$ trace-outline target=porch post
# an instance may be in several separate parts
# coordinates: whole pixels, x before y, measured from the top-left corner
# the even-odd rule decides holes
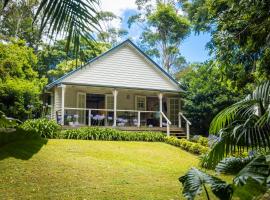
[[[62,94],[61,98],[62,96],[61,101],[62,99],[61,108],[61,124],[63,127],[64,123],[64,112],[65,98],[65,91],[66,87],[67,86],[63,85],[61,86],[62,90],[61,94],[62,92],[61,96]]]
[[[162,104],[163,94],[161,93],[160,92],[158,96],[159,100],[159,104],[160,118],[160,127],[162,127],[162,113],[161,115],[162,109]]]
[[[114,101],[114,117],[113,126],[116,126],[117,120],[117,98],[118,92],[115,88],[113,91]]]

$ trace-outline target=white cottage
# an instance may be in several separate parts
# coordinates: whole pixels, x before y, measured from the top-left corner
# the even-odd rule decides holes
[[[183,91],[179,86],[178,82],[145,54],[130,40],[126,40],[103,54],[95,58],[85,65],[65,75],[57,80],[46,86],[46,91],[51,94],[51,117],[64,126],[112,126],[118,128],[129,130],[147,130],[166,131],[169,135],[170,132],[183,133],[181,120],[182,116],[186,121],[188,132],[190,123],[186,119],[181,112],[181,94]]]

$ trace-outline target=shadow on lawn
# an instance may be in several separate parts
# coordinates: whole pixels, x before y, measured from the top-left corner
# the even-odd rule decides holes
[[[41,139],[32,139],[26,140],[28,139],[17,141],[12,142],[1,147],[0,148],[0,161],[7,158],[12,157],[17,158],[15,159],[27,160],[31,158],[34,154],[38,153],[43,146],[44,145],[46,145],[48,141],[47,139],[43,139],[39,138]]]

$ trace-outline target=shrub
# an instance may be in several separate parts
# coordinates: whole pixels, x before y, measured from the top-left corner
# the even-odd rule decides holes
[[[184,139],[178,139],[175,137],[165,137],[165,142],[174,146],[181,147],[183,149],[192,153],[198,154],[202,154],[208,152],[209,148],[201,145],[201,144],[189,141],[190,140]]]
[[[199,136],[198,141],[199,144],[203,146],[208,147],[208,138],[201,136]]]
[[[163,142],[165,137],[166,136],[162,133],[154,132],[133,132],[123,131],[111,128],[88,127],[86,127],[82,128],[65,130],[61,131],[59,135],[58,133],[58,138],[65,139],[73,139],[94,140],[103,140],[122,141],[147,141],[152,142],[156,141]]]
[[[42,118],[38,119],[33,119],[27,120],[19,127],[25,131],[33,132],[45,138],[53,138],[57,137],[60,127],[54,120],[49,120],[45,118]]]

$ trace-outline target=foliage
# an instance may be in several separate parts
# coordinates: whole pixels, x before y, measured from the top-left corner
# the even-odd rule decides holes
[[[60,127],[54,120],[49,120],[45,118],[42,118],[38,119],[31,119],[27,120],[21,125],[20,126],[21,129],[25,131],[33,132],[38,135],[45,138],[53,138],[57,137]]]
[[[73,42],[74,46],[73,50],[77,58],[80,51],[80,43],[82,39],[88,40],[94,37],[89,34],[100,29],[98,23],[96,16],[97,16],[97,10],[96,6],[99,4],[99,0],[68,0],[70,1],[62,0],[57,1],[53,0],[41,0],[39,5],[36,11],[34,21],[36,20],[39,15],[40,15],[42,19],[40,23],[40,29],[41,33],[46,27],[48,33],[52,36],[58,36],[60,33],[62,36],[67,38],[66,49],[68,52],[70,47],[70,43]],[[4,0],[4,8],[12,1],[10,0]]]
[[[269,182],[270,178],[270,159],[269,155],[270,127],[270,116],[269,112],[270,104],[270,81],[267,81],[260,85],[249,95],[243,100],[232,105],[220,112],[211,123],[210,132],[219,134],[220,139],[213,147],[209,153],[208,156],[203,158],[203,165],[216,166],[216,163],[225,157],[236,152],[239,153],[243,152],[246,147],[247,151],[250,148],[259,150],[264,148],[267,153],[264,155],[256,155],[253,159],[249,157],[244,159],[242,158],[228,158],[222,161],[217,165],[216,169],[221,172],[228,173],[238,173],[233,181],[236,196],[240,197],[240,199],[251,199],[266,192],[270,186]],[[196,181],[196,177],[190,177],[190,182]],[[254,190],[249,191],[248,188],[256,188],[255,193]]]
[[[150,2],[147,0],[142,2],[137,0],[136,2],[140,11],[140,13],[130,17],[128,22],[130,26],[135,23],[140,23],[140,25],[144,25],[142,34],[140,39],[142,49],[144,49],[147,54],[160,61],[163,68],[168,72],[172,73],[178,70],[186,64],[185,59],[181,55],[179,48],[184,38],[188,36],[190,29],[190,23],[186,17],[178,14],[177,11],[178,7],[170,2],[157,2],[157,6],[155,9],[152,5],[146,4]]]
[[[209,124],[217,113],[226,107],[237,101],[239,99],[237,96],[241,97],[245,91],[241,90],[235,90],[231,88],[229,84],[222,82],[222,76],[218,68],[215,64],[215,62],[209,62],[202,64],[190,65],[191,71],[185,72],[183,76],[179,74],[177,75],[181,77],[180,81],[182,86],[187,92],[185,95],[185,100],[183,105],[183,109],[187,118],[191,120],[193,128],[200,130],[202,132],[207,133],[209,128]]]
[[[247,84],[265,80],[270,78],[269,63],[270,59],[270,39],[269,35],[270,29],[270,21],[269,15],[270,5],[268,0],[253,1],[239,0],[224,1],[202,0],[195,0],[191,1],[186,1],[184,6],[189,15],[190,20],[193,22],[195,31],[198,32],[210,32],[212,37],[211,41],[208,45],[209,50],[210,49],[214,59],[219,62],[219,68],[225,79],[230,81],[233,87],[240,89],[244,87]]]
[[[124,141],[139,141],[156,142],[160,141],[160,142],[164,141],[164,134],[156,132],[135,132],[121,131],[116,129],[108,128],[90,127],[87,127],[83,128],[74,129],[66,130],[62,130],[58,137],[64,139],[73,139],[94,140],[103,140]]]
[[[174,137],[172,137],[168,136],[170,137],[165,137],[164,141],[169,144],[173,145],[174,146],[180,147],[185,150],[192,153],[199,154],[203,154],[209,151],[210,150],[206,147],[201,145],[201,144],[189,141],[186,139],[178,139]]]
[[[31,81],[20,79],[9,79],[5,82],[1,82],[0,87],[0,109],[5,112],[7,116],[12,117],[18,118],[20,120],[24,120],[28,118],[32,118],[33,112],[37,117],[41,111],[41,106],[42,104],[40,100],[40,95],[41,89],[45,83],[39,80],[35,80]]]
[[[38,23],[33,24],[34,19],[35,15],[35,11],[37,8],[39,1],[33,0],[19,0],[21,1],[14,0],[10,0],[10,3],[4,8],[6,9],[1,10],[0,25],[0,31],[1,39],[9,40],[9,37],[19,38],[25,40],[28,46],[33,48],[37,51],[41,38],[41,33],[39,33],[39,27]],[[0,5],[1,8],[1,2]]]
[[[122,18],[115,15],[114,13],[106,11],[100,11],[97,16],[99,22],[102,28],[98,35],[98,39],[113,46],[120,42],[123,38],[124,37],[128,34],[127,30],[126,30],[122,28],[117,28],[113,26],[113,22],[118,21],[118,22],[122,22]]]
[[[215,169],[218,173],[232,174],[236,174],[240,172],[253,158],[254,157],[244,157],[246,158],[238,157],[227,157],[219,162]]]
[[[191,168],[185,175],[179,178],[179,180],[183,185],[183,194],[187,199],[192,200],[194,199],[197,194],[201,193],[202,189],[204,190],[207,196],[207,199],[210,199],[206,186],[210,184],[212,192],[220,199],[223,200],[227,200],[231,199],[233,190],[231,186],[224,181],[218,178],[205,173],[195,168]]]
[[[263,187],[267,187],[269,190],[270,186],[269,184],[270,176],[270,156],[269,154],[267,155],[260,155],[256,157],[250,162],[238,173],[234,179],[234,183],[239,186],[245,185],[249,179],[252,179]]]
[[[76,56],[73,52],[66,53],[65,48],[67,40],[60,40],[51,45],[44,45],[42,50],[38,51],[38,55],[39,61],[38,63],[39,67],[38,71],[40,76],[44,76],[48,77],[49,81],[52,81],[58,78],[68,72],[87,62],[96,57],[110,48],[110,44],[94,41],[90,41],[82,40],[80,44],[81,48],[81,51],[79,55],[78,60],[76,60]],[[73,48],[73,42],[69,45]]]
[[[5,113],[0,110],[0,129],[5,128],[11,128],[16,127],[19,122],[19,120],[13,119],[6,117]]]
[[[219,113],[213,120],[210,127],[210,132],[218,134],[220,136],[220,140],[213,148],[209,154],[209,160],[210,164],[214,166],[217,162],[221,160],[226,155],[236,152],[242,152],[246,146],[246,148],[250,147],[253,149],[258,148],[262,148],[269,149],[270,143],[270,95],[269,97],[270,89],[270,81],[267,81],[256,88],[253,93],[249,95],[244,99],[230,106]]]
[[[38,75],[36,71],[37,67],[37,58],[33,51],[33,49],[26,46],[25,42],[22,40],[16,40],[11,38],[11,42],[7,43],[0,42],[0,79],[2,80],[6,80],[11,77],[14,78],[18,78],[31,80],[35,79]]]
[[[38,78],[37,67],[37,58],[34,53],[32,48],[26,46],[25,41],[12,39],[9,43],[0,43],[0,108],[7,116],[17,118],[23,120],[31,116],[33,112],[38,114],[40,109],[41,104],[40,99],[40,94],[44,86],[48,81],[44,78]]]

